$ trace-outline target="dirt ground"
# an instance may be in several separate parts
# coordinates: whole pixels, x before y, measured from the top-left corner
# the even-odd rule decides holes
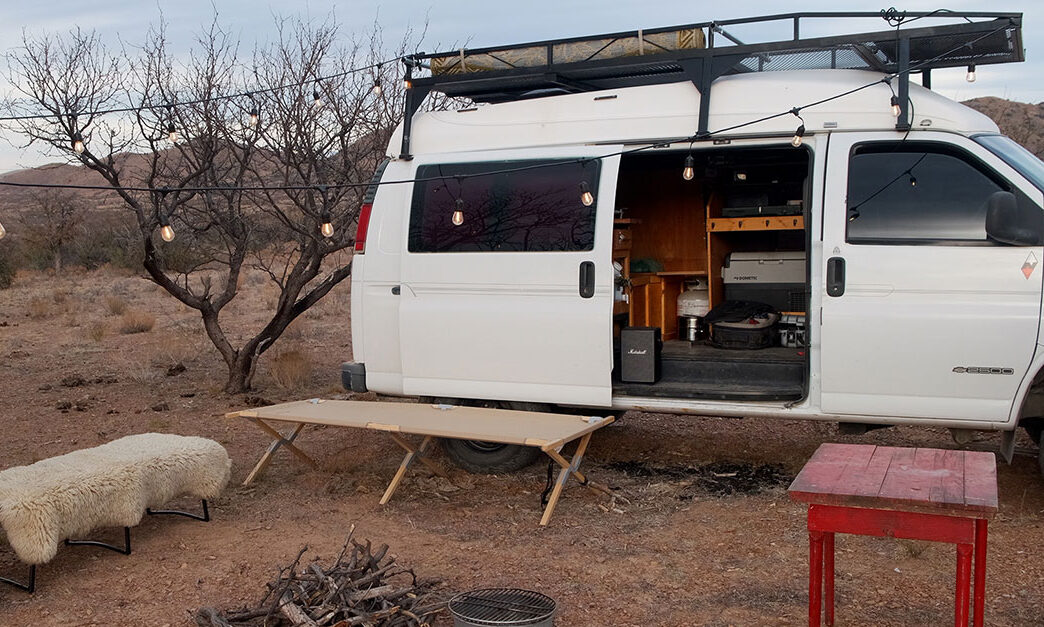
[[[298,442],[322,461],[322,470],[313,472],[282,451],[262,479],[247,489],[239,485],[269,440],[252,425],[223,418],[224,412],[252,404],[318,396],[341,397],[337,365],[349,356],[348,285],[342,286],[289,331],[259,368],[253,398],[223,395],[224,368],[203,336],[197,317],[143,278],[103,271],[54,277],[23,273],[12,289],[0,292],[0,468],[23,464],[134,433],[154,431],[211,437],[226,446],[234,462],[232,485],[212,506],[214,520],[207,524],[179,518],[148,518],[133,531],[134,552],[129,557],[85,547],[61,548],[56,559],[40,569],[35,596],[0,586],[0,625],[188,625],[199,606],[230,608],[256,603],[273,574],[307,544],[310,555],[333,558],[353,523],[356,537],[391,544],[392,553],[422,576],[442,578],[446,594],[478,587],[516,586],[544,592],[559,601],[559,626],[800,625],[806,621],[807,547],[804,506],[788,501],[785,486],[822,441],[955,447],[946,430],[908,427],[876,431],[864,436],[839,436],[836,424],[687,417],[633,413],[595,435],[584,465],[591,475],[627,498],[610,508],[606,498],[575,485],[568,489],[548,529],[537,526],[546,468],[540,464],[514,476],[475,476],[451,469],[455,486],[415,469],[387,507],[376,503],[400,458],[398,447],[382,434],[330,428],[307,431]],[[881,625],[952,625],[955,550],[949,545],[845,536],[838,539],[838,624]],[[1044,489],[1028,439],[1020,435],[1023,452],[1012,465],[1000,465],[1001,512],[990,528],[986,613],[990,625],[1043,625],[1044,615]],[[243,328],[257,325],[276,294],[260,277],[249,277],[230,315]],[[120,334],[119,301],[133,311],[155,315],[155,328],[145,333]],[[23,568],[6,545],[0,547],[0,574],[21,576]],[[297,350],[296,371],[273,370],[278,354]],[[995,447],[998,437],[983,435],[972,446]]]

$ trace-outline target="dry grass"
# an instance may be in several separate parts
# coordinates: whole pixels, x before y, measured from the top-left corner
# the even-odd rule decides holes
[[[103,321],[96,321],[89,326],[87,332],[89,338],[95,342],[99,342],[108,334],[108,325]]]
[[[30,318],[34,320],[38,320],[46,318],[52,315],[53,307],[53,301],[39,296],[34,296],[29,301],[27,307],[27,313]]]
[[[126,313],[128,306],[126,301],[121,297],[114,294],[106,295],[104,302],[105,302],[106,309],[110,315],[117,316],[121,316]]]
[[[273,381],[278,387],[288,390],[302,387],[308,380],[312,373],[312,365],[310,359],[300,350],[289,350],[278,354],[270,361],[268,369]]]
[[[144,312],[129,310],[122,315],[120,322],[119,328],[120,334],[131,334],[148,332],[152,330],[155,324],[156,320],[154,315]]]

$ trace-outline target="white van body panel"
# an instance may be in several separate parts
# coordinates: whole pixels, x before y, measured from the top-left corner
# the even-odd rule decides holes
[[[402,208],[408,206],[410,185],[381,185],[376,192],[371,213],[365,254],[354,256],[352,320],[361,319],[361,327],[353,326],[353,342],[355,360],[366,364],[367,385],[388,394],[403,394],[399,315],[400,297],[392,292],[400,285],[405,215]],[[409,162],[391,161],[384,171],[383,181],[409,180],[415,170]]]
[[[926,246],[855,247],[844,242],[845,199],[848,147],[860,140],[902,138],[888,107],[892,91],[883,82],[802,112],[813,162],[808,211],[810,299],[808,314],[809,362],[807,397],[797,402],[747,402],[611,396],[612,355],[610,246],[618,157],[605,159],[598,191],[597,250],[562,261],[571,253],[487,253],[411,255],[406,248],[412,184],[382,185],[375,200],[366,254],[357,256],[352,291],[355,360],[365,363],[369,388],[382,393],[524,401],[722,416],[765,416],[891,424],[918,423],[961,428],[1012,429],[1034,373],[1044,365],[1040,322],[1043,264],[1028,281],[1020,271],[1028,253],[1026,247]],[[684,82],[485,105],[465,110],[417,114],[411,140],[412,161],[392,160],[382,181],[411,180],[420,164],[609,154],[625,143],[657,142],[689,136],[697,126],[700,95],[691,83]],[[713,132],[880,80],[881,74],[855,70],[814,70],[726,76],[715,81],[709,125]],[[988,117],[912,83],[913,127],[908,138],[960,145],[1000,173],[1038,204],[1044,204],[1041,193],[1000,160],[965,136],[999,131]],[[724,134],[734,146],[778,145],[800,122],[787,114]],[[596,262],[597,295],[586,303],[602,310],[582,313],[564,299],[577,293],[576,263],[582,258]],[[847,300],[825,296],[825,264],[830,256],[844,256],[848,263]],[[952,372],[956,365],[1013,368],[1013,376],[970,375]],[[388,144],[394,158],[401,143],[401,126]]]
[[[821,410],[829,414],[862,414],[1007,423],[1018,388],[1033,359],[1041,312],[1042,271],[1025,276],[1021,270],[1028,259],[1044,259],[1044,249],[1038,246],[968,245],[854,244],[846,243],[848,166],[852,147],[862,142],[894,141],[894,132],[837,134],[831,136],[825,181],[824,256],[845,259],[845,293],[839,297],[823,296],[821,359],[822,377]],[[961,149],[1007,179],[1040,206],[1042,194],[995,156],[968,138],[951,133],[921,132],[915,139]],[[986,368],[1005,372],[994,374],[966,371]]]
[[[435,153],[658,140],[690,136],[698,126],[699,93],[691,81],[526,100],[447,111],[418,114],[413,121],[410,150],[417,155]],[[714,81],[710,106],[710,130],[725,129],[881,80],[882,74],[857,70],[801,70],[725,76]],[[889,106],[892,91],[883,82],[830,102],[800,111],[809,134],[827,128],[840,131],[890,129],[896,123]],[[909,85],[916,128],[945,129],[964,133],[999,132],[995,123],[986,116],[915,84]],[[732,135],[792,134],[799,123],[794,116],[785,115],[737,129]],[[389,156],[396,156],[401,145],[401,126],[389,142]]]
[[[602,158],[596,200],[595,244],[593,250],[572,252],[507,252],[415,253],[407,250],[407,233],[402,233],[402,292],[399,316],[404,394],[513,401],[581,404],[608,408],[611,398],[613,273],[610,258],[612,225],[619,156]],[[414,160],[414,165],[589,157],[617,153],[619,146],[574,148],[421,155]],[[582,262],[595,263],[595,296],[583,299],[579,294],[579,267]],[[410,199],[402,198],[399,211],[408,214]]]

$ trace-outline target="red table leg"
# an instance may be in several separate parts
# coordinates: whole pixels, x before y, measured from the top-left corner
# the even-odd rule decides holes
[[[834,582],[835,578],[834,569],[834,554],[835,534],[827,531],[824,535],[824,546],[823,550],[824,570],[823,576],[824,580],[824,596],[825,622],[828,627],[834,626]]]
[[[969,544],[957,544],[957,569],[955,603],[955,627],[967,627],[968,623],[970,583],[971,575],[971,561],[973,546]]]
[[[823,554],[824,532],[810,531],[809,536],[810,556],[809,567],[809,627],[820,627],[821,610]]]
[[[985,581],[987,540],[987,519],[977,519],[975,529],[974,570],[974,590],[973,623],[974,627],[982,627],[984,623]]]

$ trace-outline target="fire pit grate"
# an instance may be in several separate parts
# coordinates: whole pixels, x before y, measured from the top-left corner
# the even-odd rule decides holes
[[[476,590],[460,594],[450,600],[448,607],[456,622],[457,627],[488,626],[528,626],[551,627],[556,604],[553,599],[537,592],[518,589],[497,588]]]

